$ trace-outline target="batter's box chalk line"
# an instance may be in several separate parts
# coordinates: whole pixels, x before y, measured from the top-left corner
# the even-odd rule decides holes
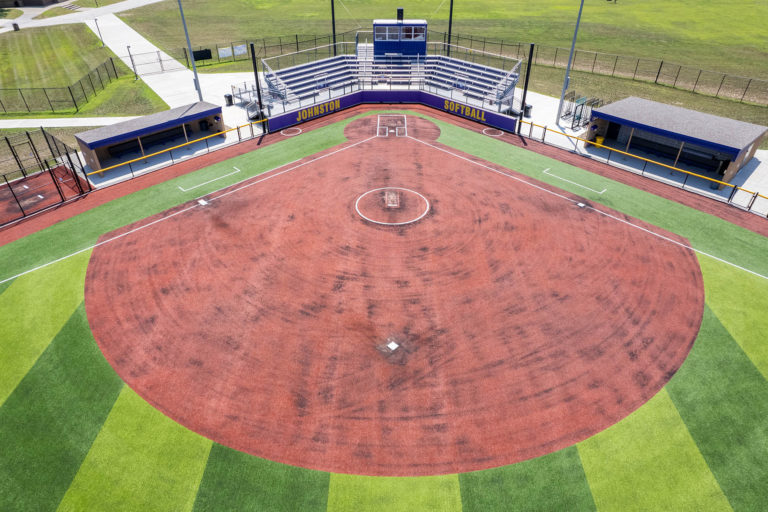
[[[408,137],[406,116],[401,114],[381,114],[377,116],[377,128],[376,133],[378,137],[388,137],[392,133],[396,137]]]

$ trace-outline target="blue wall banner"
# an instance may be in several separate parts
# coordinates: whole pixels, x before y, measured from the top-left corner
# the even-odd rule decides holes
[[[447,99],[424,91],[406,90],[365,90],[356,92],[291,112],[274,116],[269,119],[269,127],[271,131],[278,131],[288,127],[338,111],[362,104],[391,103],[420,104],[424,105],[509,132],[514,132],[517,124],[517,118]]]

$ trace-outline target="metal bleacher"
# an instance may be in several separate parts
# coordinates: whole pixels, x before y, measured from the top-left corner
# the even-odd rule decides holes
[[[506,64],[509,69],[500,69],[488,64],[445,55],[438,51],[425,55],[386,54],[382,56],[374,56],[371,45],[340,43],[336,56],[326,47],[264,59],[265,102],[271,113],[289,111],[355,91],[379,89],[411,89],[424,90],[458,101],[500,111],[510,109],[519,75],[519,60],[493,55],[457,47],[454,53]],[[234,92],[236,97],[243,103],[254,101],[248,85]],[[313,59],[314,55],[322,55],[321,59]],[[305,61],[296,64],[296,60]]]

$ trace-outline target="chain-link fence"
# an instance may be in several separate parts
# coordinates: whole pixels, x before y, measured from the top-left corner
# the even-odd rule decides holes
[[[572,69],[577,71],[654,83],[701,94],[761,105],[768,105],[768,80],[739,76],[671,63],[663,60],[639,58],[577,49],[574,53]],[[450,38],[454,44],[526,60],[528,44],[455,34]],[[533,64],[566,69],[570,49],[543,45],[536,45],[534,55]],[[430,40],[442,39],[447,43],[447,35],[441,32],[430,32]]]
[[[83,166],[75,149],[71,148],[44,130],[42,129],[0,138],[0,226],[80,196],[91,190]]]
[[[0,89],[0,113],[45,112],[77,112],[84,105],[102,91],[107,85],[120,76],[121,71],[111,58],[91,70],[80,79],[67,87],[39,88],[26,88]]]

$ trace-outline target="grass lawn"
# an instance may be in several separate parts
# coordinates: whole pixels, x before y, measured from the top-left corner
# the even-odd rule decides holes
[[[83,24],[76,24],[30,29],[0,34],[0,88],[35,87],[65,87],[80,79],[89,71],[115,55],[107,48],[102,48],[98,37]],[[118,58],[114,63],[127,73],[127,69]]]
[[[83,301],[83,282],[90,251],[0,284],[0,490],[0,510],[236,510],[676,510],[762,510],[768,498],[766,461],[768,457],[768,352],[764,346],[767,281],[700,254],[706,304],[699,334],[689,357],[663,390],[626,418],[598,434],[563,450],[517,464],[459,475],[406,478],[352,476],[313,471],[270,462],[225,448],[171,421],[126,387],[104,360],[88,328]],[[343,129],[353,118],[290,138],[116,200],[0,248],[0,280],[93,245],[100,235],[247,178],[343,142]],[[499,164],[686,237],[693,247],[768,276],[768,239],[717,218],[549,158],[444,122],[432,120],[441,130],[439,142]],[[574,183],[550,179],[540,171],[547,167]],[[576,183],[608,191],[599,195],[581,189]],[[203,183],[201,187],[184,193],[178,188]],[[225,177],[234,165],[243,173]]]
[[[119,2],[124,0],[76,0],[73,4],[81,7],[92,8],[101,7]],[[55,17],[74,13],[75,11],[61,7],[53,7],[34,18],[37,19],[42,19]]]
[[[23,14],[23,11],[19,9],[7,8],[0,8],[0,19],[13,19],[17,18]]]
[[[616,3],[599,0],[586,0],[577,44],[580,49],[651,58],[662,58],[671,62],[758,78],[768,78],[768,39],[764,37],[768,10],[768,3],[749,0],[686,0],[675,2],[660,0],[626,0]],[[312,0],[293,0],[289,2],[254,0],[186,0],[184,9],[193,45],[197,45],[293,34],[328,34],[331,30],[329,3]],[[453,33],[500,38],[510,41],[532,41],[539,44],[569,47],[579,3],[570,0],[547,0],[543,2],[487,0],[464,0],[455,4]],[[179,30],[180,16],[175,2],[161,2],[122,13],[120,17],[163,49],[176,49],[184,46],[183,32]],[[383,0],[349,0],[336,4],[337,31],[356,30],[371,30],[371,19],[394,17],[396,4]],[[447,31],[449,2],[441,0],[424,0],[405,5],[405,18],[425,18],[433,30]]]
[[[31,118],[82,117],[120,116],[143,115],[168,110],[168,106],[158,95],[141,80],[136,81],[133,76],[123,76],[110,83],[94,97],[77,111],[73,108],[63,111],[58,109],[56,113],[44,112],[18,112],[0,113],[0,119]]]

